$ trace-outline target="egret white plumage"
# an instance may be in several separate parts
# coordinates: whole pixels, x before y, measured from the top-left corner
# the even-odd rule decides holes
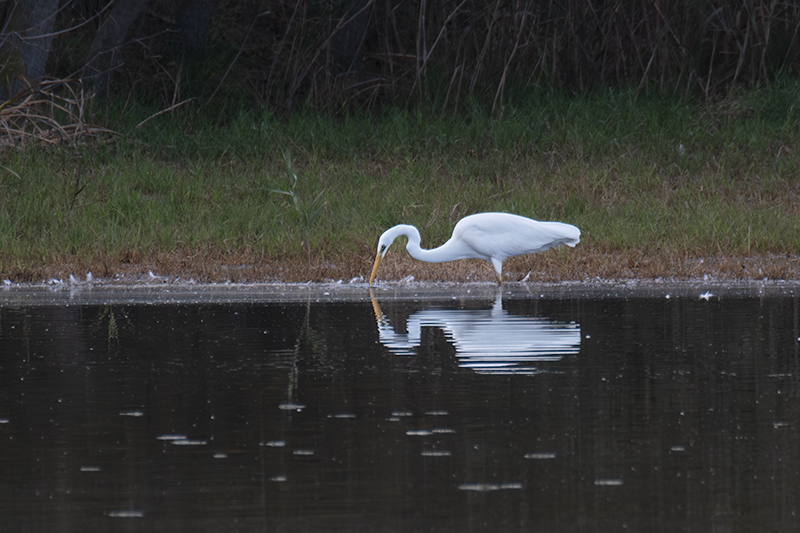
[[[411,225],[402,224],[393,227],[383,233],[379,239],[376,257],[369,282],[371,286],[377,274],[381,261],[396,238],[402,235],[408,238],[407,249],[410,255],[417,260],[436,263],[469,258],[483,259],[492,263],[497,277],[498,283],[502,285],[502,262],[509,257],[542,251],[563,244],[573,247],[579,243],[581,231],[573,225],[557,222],[544,222],[517,215],[497,212],[499,213],[480,213],[466,216],[457,223],[449,240],[439,247],[432,249],[421,249],[421,237],[417,228]]]

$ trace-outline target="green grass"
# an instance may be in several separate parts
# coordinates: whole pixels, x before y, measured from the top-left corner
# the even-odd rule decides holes
[[[779,86],[742,93],[714,104],[656,95],[609,91],[583,96],[547,93],[533,94],[498,118],[476,105],[470,113],[456,116],[401,108],[334,118],[299,112],[287,121],[234,104],[200,112],[186,107],[135,126],[156,110],[133,108],[124,116],[108,120],[108,127],[122,133],[111,142],[78,147],[29,147],[0,152],[0,276],[32,280],[47,266],[94,265],[101,258],[111,266],[123,261],[146,262],[151,256],[179,252],[185,269],[195,269],[193,251],[204,250],[197,260],[280,262],[290,264],[364,265],[381,231],[401,221],[419,226],[425,245],[441,244],[460,217],[479,211],[510,211],[543,220],[561,220],[581,227],[585,253],[694,255],[796,254],[800,248],[800,114],[797,82],[783,81]]]

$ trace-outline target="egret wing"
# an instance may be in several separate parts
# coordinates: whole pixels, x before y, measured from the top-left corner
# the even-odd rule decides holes
[[[453,237],[459,239],[481,254],[501,261],[508,257],[542,251],[560,244],[574,246],[579,242],[580,231],[574,226],[557,222],[540,222],[525,217],[504,213],[484,213],[466,217],[459,222],[454,231]]]

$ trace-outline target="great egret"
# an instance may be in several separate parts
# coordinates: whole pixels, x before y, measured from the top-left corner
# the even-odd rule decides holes
[[[491,261],[497,276],[498,283],[502,286],[502,262],[509,257],[542,251],[561,244],[573,247],[580,241],[580,230],[575,226],[558,222],[543,222],[517,215],[506,213],[479,213],[464,217],[456,224],[451,237],[445,244],[433,249],[424,249],[420,247],[421,238],[418,229],[411,225],[402,224],[393,227],[383,233],[379,239],[376,257],[369,282],[370,286],[377,274],[381,261],[396,238],[403,235],[408,238],[407,249],[410,255],[416,259],[427,262],[445,262],[459,259],[476,258]]]

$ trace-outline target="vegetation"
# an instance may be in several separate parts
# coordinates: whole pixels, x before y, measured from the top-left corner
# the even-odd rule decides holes
[[[759,90],[735,91],[717,102],[633,90],[596,90],[577,95],[554,90],[521,92],[500,116],[487,104],[474,103],[468,113],[433,113],[423,105],[354,112],[338,117],[299,110],[285,119],[242,103],[221,105],[210,114],[189,103],[163,115],[141,105],[109,110],[107,129],[91,128],[91,143],[76,135],[54,145],[28,140],[0,152],[0,277],[14,281],[35,281],[91,271],[97,276],[156,274],[203,280],[298,281],[353,278],[368,273],[379,233],[402,221],[420,227],[424,246],[442,244],[459,218],[472,212],[499,210],[576,224],[584,233],[578,249],[556,250],[507,262],[508,279],[531,273],[530,280],[676,276],[799,278],[800,274],[800,137],[799,82],[788,77]],[[417,264],[398,246],[380,273],[385,280],[413,275],[418,279],[493,279],[490,270],[475,260],[442,265]]]
[[[582,246],[507,262],[509,278],[582,280],[588,277],[800,277],[798,210],[800,8],[793,3],[763,0],[650,2],[518,1],[374,2],[370,0],[239,2],[232,0],[127,0],[20,0],[0,7],[0,226],[0,277],[15,281],[35,281],[91,271],[97,276],[160,274],[207,280],[268,280],[351,279],[368,271],[378,235],[389,226],[404,221],[419,226],[426,246],[444,242],[459,217],[495,209],[573,223],[583,230]],[[380,273],[384,278],[493,279],[490,271],[474,260],[439,266],[414,263],[397,247]]]
[[[370,0],[272,0],[268,2],[231,0],[126,0],[18,0],[0,5],[0,93],[16,94],[20,78],[80,79],[85,87],[117,103],[146,99],[166,108],[194,97],[207,107],[241,95],[281,117],[306,109],[335,113],[421,103],[434,111],[468,111],[476,97],[498,112],[508,105],[517,106],[515,91],[548,88],[578,92],[624,88],[717,98],[735,89],[770,85],[782,72],[797,75],[800,64],[800,6],[796,2],[695,0],[601,2],[584,0],[468,0],[377,2]]]

